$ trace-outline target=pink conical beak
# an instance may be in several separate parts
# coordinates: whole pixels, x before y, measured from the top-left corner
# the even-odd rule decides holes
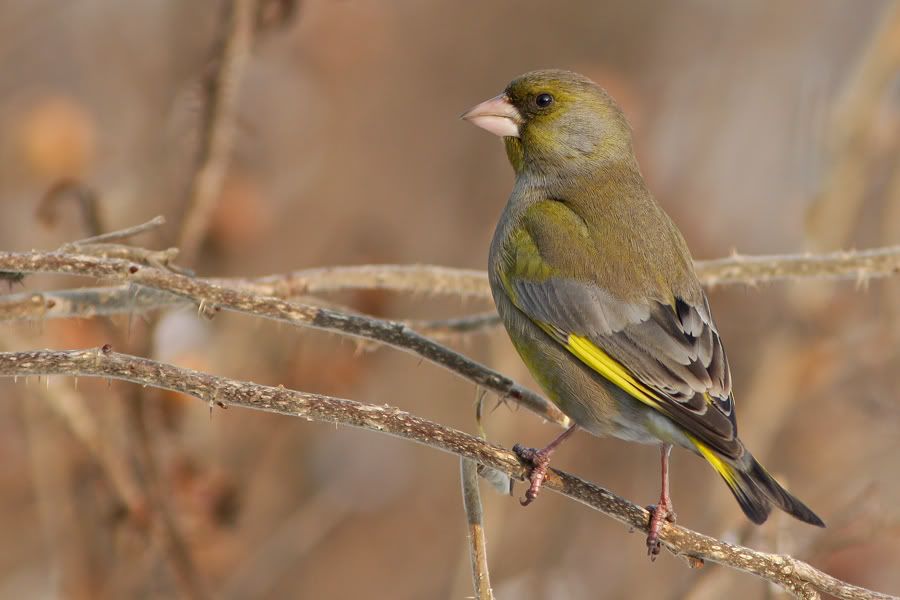
[[[519,137],[519,127],[523,122],[521,114],[511,103],[506,94],[501,94],[491,99],[483,102],[463,114],[460,118],[470,121],[475,125],[500,137]]]

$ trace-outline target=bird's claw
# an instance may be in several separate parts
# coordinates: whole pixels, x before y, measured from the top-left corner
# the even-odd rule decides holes
[[[677,519],[677,515],[671,506],[669,506],[666,511],[666,513],[663,518],[670,523],[675,523]],[[653,504],[645,507],[646,510],[652,514],[657,510],[657,505]]]
[[[651,561],[655,561],[656,557],[660,554],[661,546],[659,535],[664,521],[671,523],[676,523],[676,515],[670,503],[662,503],[655,505],[651,505],[645,508],[650,512],[650,517],[647,536],[646,543]]]
[[[526,506],[532,503],[537,497],[544,480],[545,480],[549,466],[549,452],[534,449],[525,447],[520,444],[513,445],[513,452],[525,463],[530,466],[529,478],[530,484],[525,493],[525,497],[520,500],[521,506]]]

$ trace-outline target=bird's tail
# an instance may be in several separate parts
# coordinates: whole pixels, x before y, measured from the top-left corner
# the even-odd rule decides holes
[[[740,459],[734,461],[726,460],[706,445],[695,439],[693,441],[701,455],[713,466],[729,487],[747,517],[757,525],[766,521],[773,504],[794,517],[804,522],[821,527],[825,526],[823,521],[801,501],[784,489],[745,448]]]

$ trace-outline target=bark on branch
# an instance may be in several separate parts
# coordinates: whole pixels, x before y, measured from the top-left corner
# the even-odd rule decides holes
[[[49,376],[55,375],[112,378],[183,393],[215,405],[237,406],[375,431],[413,441],[469,459],[520,480],[524,478],[525,469],[512,452],[472,436],[385,405],[376,406],[353,401],[223,378],[146,359],[117,353],[106,347],[96,349],[73,351],[0,352],[0,377]],[[677,555],[713,562],[756,575],[779,586],[798,598],[815,599],[823,592],[845,600],[894,600],[898,598],[845,583],[790,556],[767,553],[727,543],[674,524],[664,524],[661,535],[663,545]],[[646,510],[598,486],[561,471],[551,470],[544,487],[591,507],[630,527],[646,531],[649,516]]]
[[[208,278],[201,281],[229,288],[286,299],[307,295],[323,294],[352,289],[381,289],[400,292],[482,298],[490,298],[486,275],[483,271],[424,265],[365,265],[304,270],[258,278]],[[900,273],[900,245],[861,251],[846,251],[815,255],[735,256],[696,262],[697,271],[702,283],[710,287],[743,283],[751,285],[801,279],[852,279],[860,283]],[[0,301],[0,320],[18,320],[48,318],[85,317],[147,311],[185,303],[190,299],[160,290],[135,293],[129,285],[121,286],[12,295]],[[442,332],[449,335],[478,331],[499,324],[496,315],[484,314],[452,322],[419,325],[414,329]],[[104,258],[120,258],[169,269],[172,250],[153,252],[135,248],[127,252],[98,254]],[[14,272],[5,261],[0,261],[0,272]]]
[[[159,268],[139,265],[125,260],[52,252],[0,253],[0,270],[30,273],[58,273],[127,281],[132,284],[174,294],[192,300],[204,314],[211,316],[221,309],[288,323],[292,325],[327,330],[388,345],[420,356],[498,394],[503,399],[511,399],[550,421],[566,426],[570,420],[557,408],[541,396],[505,376],[478,363],[459,353],[417,333],[404,324],[351,314],[226,287]]]
[[[400,292],[431,294],[450,294],[466,297],[491,298],[486,273],[482,271],[427,265],[363,265],[312,269],[248,280],[232,280],[238,285],[252,287],[258,291],[280,296],[289,296],[293,294],[320,294],[352,289],[381,289]],[[859,251],[843,251],[820,254],[800,254],[752,256],[735,254],[726,258],[694,261],[698,276],[703,285],[758,284],[800,279],[841,280],[846,279],[860,281],[900,274],[900,245]]]

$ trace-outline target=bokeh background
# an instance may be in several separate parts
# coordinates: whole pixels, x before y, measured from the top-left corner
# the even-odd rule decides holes
[[[696,258],[900,244],[900,3],[883,1],[799,0],[787,3],[745,1],[467,2],[404,0],[305,0],[272,3],[241,80],[234,147],[209,234],[193,266],[204,276],[259,275],[315,266],[374,263],[426,263],[483,269],[492,230],[513,181],[499,140],[456,119],[464,109],[499,92],[514,75],[537,67],[565,67],[585,73],[609,89],[631,119],[642,169],[654,193],[683,230]],[[163,598],[191,596],[190,571],[210,598],[466,598],[472,595],[456,458],[376,434],[234,409],[210,413],[201,401],[113,382],[0,381],[0,598]],[[86,235],[91,222],[111,230],[165,214],[170,225],[140,242],[159,249],[174,240],[196,166],[210,74],[218,65],[227,5],[220,2],[15,0],[0,3],[0,246],[5,250],[49,249]],[[867,284],[814,282],[714,289],[709,296],[730,355],[743,437],[761,460],[831,525],[821,532],[776,513],[764,527],[750,528],[724,485],[700,460],[675,452],[673,496],[681,523],[708,534],[794,555],[851,582],[900,594],[900,344],[900,288],[895,280]],[[103,344],[227,376],[395,406],[473,432],[475,387],[415,358],[387,349],[372,351],[335,336],[221,313],[211,322],[183,309],[141,317],[1,324],[0,343],[7,349],[88,347]],[[771,598],[779,595],[759,580],[712,565],[695,572],[672,556],[646,561],[643,538],[595,512],[547,492],[529,509],[484,487],[487,541],[497,598]],[[658,450],[579,434],[559,451],[554,463],[642,504],[658,494]],[[359,292],[330,299],[385,318],[439,318],[488,310],[475,301]],[[98,425],[97,440],[141,485],[132,504],[61,414],[72,395],[88,406]],[[500,329],[451,340],[451,345],[519,380],[534,385]],[[493,442],[542,445],[557,432],[528,413],[500,406],[484,422]],[[63,181],[96,195],[98,213],[88,219],[77,194],[47,194]],[[55,277],[30,277],[11,293],[92,283]],[[141,508],[147,493],[163,504],[167,518]]]

